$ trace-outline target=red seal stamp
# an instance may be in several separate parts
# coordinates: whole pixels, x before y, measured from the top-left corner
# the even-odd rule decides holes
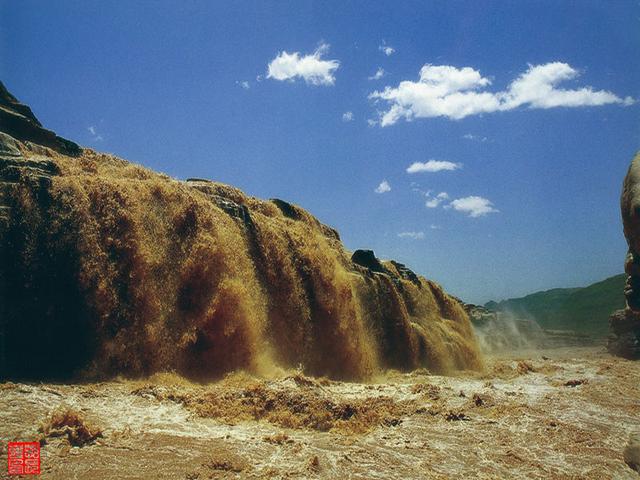
[[[8,442],[8,475],[25,475],[40,474],[40,444],[37,442]]]

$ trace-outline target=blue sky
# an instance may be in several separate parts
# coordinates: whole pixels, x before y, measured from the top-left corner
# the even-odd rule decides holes
[[[17,97],[30,105],[45,126],[84,145],[115,154],[179,178],[205,177],[231,184],[261,198],[278,197],[297,203],[339,230],[348,249],[372,248],[378,256],[397,259],[468,301],[482,302],[554,287],[584,285],[621,272],[625,251],[618,204],[622,179],[640,139],[640,41],[640,5],[637,1],[405,2],[185,2],[29,1],[0,1],[0,77]]]

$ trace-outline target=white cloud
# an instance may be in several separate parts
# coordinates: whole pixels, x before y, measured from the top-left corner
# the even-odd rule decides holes
[[[484,142],[489,141],[487,137],[475,135],[470,133],[466,133],[462,138],[472,141]]]
[[[344,113],[343,112],[342,119],[345,122],[349,122],[353,120],[354,119],[354,115],[353,112],[349,111],[348,111]]]
[[[383,180],[375,190],[374,189],[375,193],[382,194],[391,191],[391,187],[388,181],[387,180]]]
[[[368,80],[378,80],[382,78],[385,74],[385,70],[381,67],[378,67],[378,68],[374,75],[368,77]]]
[[[575,90],[556,89],[557,84],[577,77],[580,73],[566,63],[556,62],[542,65],[534,66],[530,65],[528,70],[512,82],[502,101],[503,109],[507,110],[527,104],[532,108],[540,108],[544,109],[558,107],[597,106],[614,103],[622,103],[626,105],[633,103],[633,99],[629,97],[622,99],[610,92],[602,90],[594,91],[591,86]]]
[[[302,78],[308,84],[329,86],[334,85],[335,81],[334,73],[338,68],[341,63],[337,60],[322,60],[321,57],[328,52],[329,45],[323,43],[314,53],[302,56],[299,52],[289,53],[285,51],[280,52],[268,65],[267,78],[281,81],[288,80],[293,81],[297,78]]]
[[[378,123],[377,121],[372,119],[368,119],[367,122],[367,123],[369,127],[373,127],[377,125]]]
[[[442,227],[438,225],[432,224],[430,225],[430,229],[434,230],[438,230],[442,229]]]
[[[382,44],[379,46],[379,50],[385,54],[387,56],[391,56],[394,52],[395,54],[395,49],[392,47],[386,44],[387,43],[383,40]]]
[[[430,172],[430,173],[442,171],[450,171],[458,169],[462,167],[462,165],[458,163],[454,163],[449,161],[430,160],[426,162],[415,162],[410,165],[406,170],[407,173],[411,174],[415,173]]]
[[[92,126],[87,127],[87,129],[93,138],[91,139],[94,141],[102,141],[104,140],[103,136],[99,133],[98,132],[97,127],[92,125]]]
[[[430,192],[427,192],[424,194],[427,199],[424,205],[428,208],[436,208],[445,200],[449,199],[449,195],[445,192],[441,192],[437,195],[435,197],[431,197]]]
[[[494,208],[492,202],[485,198],[477,196],[469,196],[454,200],[449,204],[454,210],[466,213],[470,217],[476,218],[491,213],[495,213],[499,211]]]
[[[420,231],[418,232],[408,231],[406,232],[402,232],[397,234],[398,237],[403,238],[407,238],[413,240],[421,240],[425,238],[425,236],[424,232]]]
[[[409,121],[416,118],[444,117],[449,119],[458,120],[471,115],[511,110],[523,106],[531,108],[541,108],[595,106],[609,104],[629,105],[635,102],[630,96],[623,99],[608,91],[603,90],[595,91],[590,87],[568,90],[556,87],[560,82],[572,79],[578,76],[579,72],[566,63],[555,62],[542,65],[532,66],[509,85],[505,91],[491,92],[481,90],[491,84],[490,80],[471,67],[458,68],[445,65],[436,66],[427,64],[421,68],[418,81],[402,81],[394,88],[388,86],[382,91],[375,91],[369,95],[370,99],[388,102],[388,109],[380,114],[380,125],[383,127],[391,125],[402,119]]]
[[[236,81],[235,83],[240,86],[244,89],[249,89],[250,87],[250,85],[248,81]]]

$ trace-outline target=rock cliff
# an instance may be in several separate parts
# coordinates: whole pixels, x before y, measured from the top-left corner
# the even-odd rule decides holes
[[[400,263],[378,260],[371,251],[346,252],[337,233],[301,208],[281,200],[261,201],[229,186],[202,179],[176,180],[110,155],[84,149],[42,127],[29,108],[21,104],[2,86],[0,93],[0,324],[0,365],[2,377],[45,379],[77,376],[142,375],[172,369],[192,378],[211,379],[238,368],[259,371],[277,367],[301,367],[309,373],[337,378],[365,378],[386,367],[406,370],[423,367],[440,372],[478,367],[481,360],[469,319],[459,302],[446,294],[438,284],[419,276]]]
[[[629,358],[640,359],[640,154],[639,152],[632,161],[623,183],[621,198],[621,210],[624,234],[628,244],[629,248],[625,261],[625,271],[627,275],[627,280],[624,291],[627,305],[625,309],[616,311],[609,319],[610,331],[608,347],[612,353]]]

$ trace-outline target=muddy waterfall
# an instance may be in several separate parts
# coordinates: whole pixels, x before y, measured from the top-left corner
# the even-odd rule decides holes
[[[478,367],[481,359],[468,317],[458,301],[445,293],[439,285],[417,275],[400,263],[378,260],[371,251],[346,252],[336,232],[299,207],[280,200],[261,201],[229,186],[205,180],[178,181],[115,157],[80,147],[42,127],[32,112],[0,86],[0,209],[1,301],[0,345],[2,376],[18,378],[67,378],[74,376],[144,375],[170,369],[192,378],[211,379],[238,368],[259,371],[277,366],[303,368],[307,373],[338,378],[365,378],[384,368],[407,370],[423,367],[435,372]]]

